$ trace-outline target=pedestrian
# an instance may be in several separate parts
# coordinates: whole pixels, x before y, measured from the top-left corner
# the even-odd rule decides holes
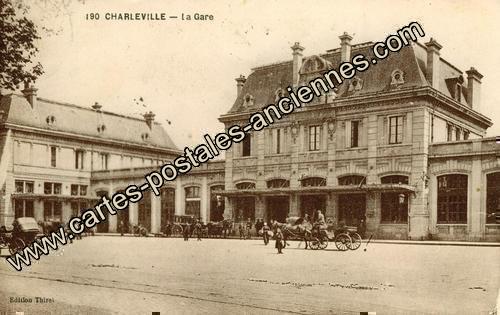
[[[183,231],[184,241],[188,241],[189,240],[190,230],[190,224],[186,224],[183,229]]]
[[[266,245],[268,245],[269,241],[269,233],[270,229],[266,222],[262,223],[264,224],[262,228],[262,233],[265,246]]]
[[[195,226],[195,232],[197,236],[197,241],[201,241],[202,231],[202,226],[199,220],[197,220]]]
[[[245,235],[244,230],[244,225],[241,221],[239,224],[239,228],[240,240],[243,239],[244,239]]]
[[[123,220],[120,220],[119,227],[118,226],[121,236],[124,236],[124,232],[125,228]]]
[[[250,239],[251,237],[252,222],[250,218],[248,218],[246,224],[247,239]]]
[[[276,230],[275,238],[276,240],[275,247],[277,248],[278,252],[278,254],[283,254],[282,250],[283,248],[283,235],[281,229],[278,227]]]
[[[255,224],[256,235],[258,236],[260,232],[263,227],[263,219],[257,219],[256,223]]]

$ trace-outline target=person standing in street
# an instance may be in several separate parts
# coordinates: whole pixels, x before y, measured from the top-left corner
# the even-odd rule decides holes
[[[239,229],[240,241],[242,238],[243,240],[245,236],[244,231],[244,225],[241,221],[239,224]]]
[[[269,233],[270,229],[266,222],[262,223],[264,224],[262,228],[262,233],[265,246],[266,245],[268,245],[269,241]]]
[[[246,239],[250,239],[251,237],[252,222],[250,218],[248,218],[246,224]]]
[[[283,254],[282,250],[283,248],[283,235],[281,229],[278,227],[276,230],[276,234],[275,236],[276,240],[275,247],[277,248],[278,252],[278,254]]]
[[[188,241],[189,240],[190,230],[190,224],[185,224],[187,225],[184,225],[183,231],[184,241]]]
[[[120,233],[121,234],[119,235],[124,236],[124,232],[125,228],[123,220],[120,220],[119,227],[118,226]]]
[[[197,236],[197,241],[201,241],[202,231],[202,226],[199,220],[197,220],[195,226],[195,232]]]

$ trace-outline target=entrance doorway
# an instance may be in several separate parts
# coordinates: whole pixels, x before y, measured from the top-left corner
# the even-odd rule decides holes
[[[138,224],[146,228],[149,232],[151,229],[151,195],[149,191],[145,191],[143,194],[143,198],[139,201],[138,206]]]
[[[266,221],[276,220],[279,222],[284,223],[287,216],[289,212],[289,196],[272,196],[266,198],[266,204],[267,214]]]
[[[109,213],[105,211],[103,211],[103,212],[106,217],[105,221],[101,221],[101,223],[97,225],[97,232],[102,233],[108,233],[109,231],[109,221],[108,216],[109,218]],[[101,198],[104,197],[108,198],[108,192],[106,191],[97,191],[96,193],[97,197]]]
[[[351,226],[358,226],[358,224],[361,219],[365,219],[366,207],[366,194],[345,194],[343,195],[339,195],[339,222],[343,221],[346,225]]]
[[[326,195],[301,195],[300,198],[300,213],[303,218],[307,213],[311,220],[315,218],[317,210],[321,210],[323,214],[325,214],[326,206]]]
[[[246,221],[249,217],[253,222],[255,219],[255,197],[239,197],[235,199],[234,218],[235,222]]]

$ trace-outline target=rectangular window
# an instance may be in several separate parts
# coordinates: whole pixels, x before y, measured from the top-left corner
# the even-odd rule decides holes
[[[15,218],[24,217],[34,217],[34,202],[31,200],[15,200]]]
[[[320,150],[320,136],[321,126],[317,125],[315,126],[310,126],[309,129],[309,151],[316,151]]]
[[[469,139],[469,135],[470,135],[469,131],[465,130],[464,129],[463,138],[464,140],[468,140]]]
[[[452,141],[453,133],[453,126],[451,124],[447,124],[447,141]]]
[[[75,153],[75,169],[84,169],[84,151],[82,150],[76,150]]]
[[[15,181],[15,192],[18,193],[24,193],[24,182],[22,181]]]
[[[24,181],[16,180],[15,183],[15,193],[33,193],[34,191],[34,182],[32,181]]]
[[[467,224],[467,195],[468,179],[467,175],[455,174],[451,175],[443,175],[438,177],[438,196],[437,206],[438,210],[437,219],[437,223],[452,224]]]
[[[61,194],[62,184],[60,183],[54,183],[53,193],[56,194]]]
[[[359,146],[359,121],[351,121],[351,147],[354,148]]]
[[[108,170],[108,165],[109,155],[106,153],[100,153],[100,164],[101,170]],[[132,162],[132,158],[131,157],[131,162]],[[132,163],[131,164],[132,167]]]
[[[71,195],[74,196],[78,195],[78,190],[79,186],[77,185],[71,185]]]
[[[242,143],[242,156],[251,156],[251,135],[249,134],[247,134],[244,139]]]
[[[57,157],[57,147],[53,146],[50,147],[51,161],[51,165],[52,167],[56,167]]]
[[[44,185],[44,194],[61,194],[62,186],[62,184],[61,183],[57,183],[45,182]]]
[[[80,185],[80,195],[82,196],[86,196],[87,194],[87,185]]]
[[[403,139],[403,116],[398,116],[394,117],[390,117],[389,120],[389,144],[398,144],[402,143]]]
[[[455,133],[455,138],[457,141],[461,140],[461,132],[460,128],[456,128]]]
[[[275,148],[275,152],[276,154],[280,154],[281,152],[281,129],[276,129]]]
[[[46,201],[44,203],[44,221],[56,221],[61,222],[62,218],[62,202]]]

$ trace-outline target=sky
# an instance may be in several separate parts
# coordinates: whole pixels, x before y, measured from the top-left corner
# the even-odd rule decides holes
[[[364,1],[313,1],[313,5],[301,0],[213,1],[176,0],[170,1],[109,0],[105,1],[85,0],[38,0],[32,6],[31,17],[38,26],[51,28],[52,32],[40,31],[41,38],[37,44],[40,51],[38,57],[46,73],[35,82],[40,97],[86,106],[99,102],[105,110],[137,116],[148,110],[152,110],[179,148],[200,144],[203,134],[215,134],[224,128],[217,118],[229,110],[236,96],[236,78],[241,74],[248,76],[252,67],[292,59],[290,46],[296,41],[305,47],[304,55],[319,54],[339,46],[339,37],[345,30],[354,37],[353,44],[369,41],[378,41],[413,21],[418,21],[426,32],[425,43],[432,36],[442,45],[441,56],[464,71],[473,66],[484,75],[481,94],[482,102],[479,111],[492,119],[494,124],[488,131],[488,136],[500,135],[500,97],[497,88],[500,83],[500,47],[497,30],[500,30],[500,1],[443,0],[439,1],[370,0]],[[106,13],[127,13],[153,13],[180,16],[166,21],[109,21],[104,18]],[[213,14],[213,21],[180,20],[181,14]],[[89,13],[99,13],[100,20],[85,19]],[[144,98],[144,106],[135,102],[140,97]],[[64,1],[67,5],[53,6]]]

